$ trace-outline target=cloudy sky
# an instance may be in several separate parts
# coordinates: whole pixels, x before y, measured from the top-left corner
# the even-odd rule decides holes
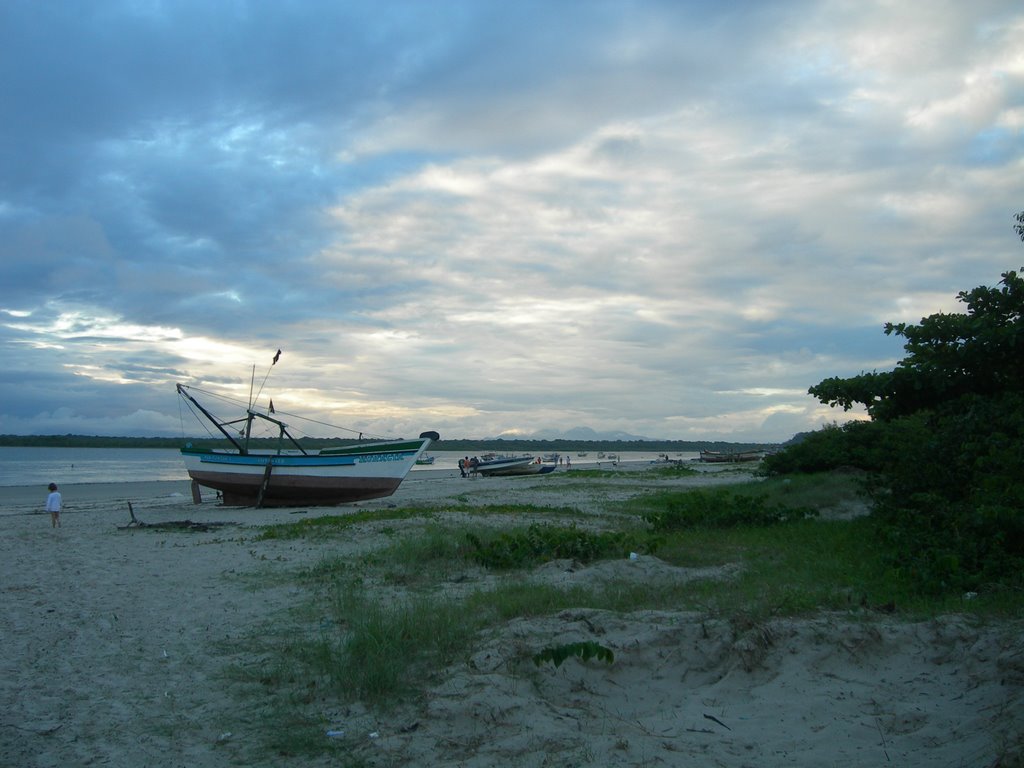
[[[540,0],[324,1],[0,0],[0,434],[200,435],[174,391],[177,381],[247,400],[253,374],[278,409],[377,435],[408,436],[432,428],[451,438],[588,428],[664,439],[778,441],[849,415],[820,406],[806,390],[824,378],[890,368],[903,355],[900,341],[882,334],[883,323],[961,309],[954,296],[1024,264],[1012,217],[1024,206],[1024,8],[1018,0],[961,2]]]

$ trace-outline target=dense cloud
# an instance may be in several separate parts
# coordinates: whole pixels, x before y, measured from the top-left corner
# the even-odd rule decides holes
[[[805,393],[822,378],[893,366],[902,351],[881,324],[959,308],[954,296],[1024,262],[1011,217],[1024,207],[1024,13],[1016,2],[910,4],[625,2],[571,3],[167,3],[5,3],[0,10],[0,342],[8,365],[0,376],[0,433],[174,434],[181,431],[175,381],[247,398],[255,363],[261,378],[278,346],[286,352],[266,385],[279,407],[375,434],[412,434],[432,427],[453,438],[588,427],[660,438],[780,440],[838,417]]]

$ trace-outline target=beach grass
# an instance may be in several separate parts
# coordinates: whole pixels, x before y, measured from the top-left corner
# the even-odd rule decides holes
[[[570,469],[563,472],[558,472],[551,476],[559,482],[566,482],[572,479],[606,479],[639,478],[638,472],[631,468],[620,468],[611,462],[606,462],[610,465],[606,467],[579,469]],[[692,477],[701,473],[697,470],[679,462],[667,462],[650,465],[644,468],[642,474],[646,479],[681,477]]]
[[[444,512],[465,513],[480,516],[521,516],[542,515],[547,518],[555,516],[569,517],[578,515],[579,510],[571,507],[559,507],[522,504],[497,504],[475,505],[461,501],[461,503],[427,507],[394,507],[359,510],[345,514],[320,516],[296,521],[265,526],[255,539],[266,541],[271,540],[322,539],[343,535],[352,527],[370,523],[393,522],[409,520],[430,520]]]
[[[688,611],[732,622],[738,631],[775,618],[803,616],[824,610],[870,619],[893,613],[916,619],[954,610],[986,618],[1021,614],[1021,596],[995,594],[976,599],[918,596],[888,564],[873,534],[871,517],[821,518],[805,511],[866,507],[860,477],[834,473],[787,483],[773,480],[741,483],[715,492],[720,504],[773,513],[724,524],[718,520],[657,530],[658,515],[679,506],[696,491],[658,490],[621,503],[618,517],[597,519],[602,531],[576,526],[595,523],[573,508],[512,505],[373,510],[267,527],[266,539],[324,538],[361,524],[417,520],[399,536],[387,536],[380,546],[356,559],[327,559],[294,579],[308,587],[309,615],[322,615],[318,631],[277,634],[284,639],[273,648],[275,680],[283,691],[288,680],[320,680],[339,701],[364,703],[383,711],[422,695],[444,668],[469,659],[484,632],[515,619],[546,616],[568,609],[591,609],[623,613],[648,609]],[[621,558],[636,550],[653,553],[672,567],[705,570],[691,580],[607,581],[560,586],[521,577],[547,560],[566,558],[582,563]],[[477,527],[451,517],[453,510],[482,523]],[[316,753],[322,740],[313,739],[308,747]],[[534,525],[508,524],[526,517]],[[380,600],[380,586],[387,587],[387,600]],[[499,558],[480,556],[496,548]],[[290,705],[302,710],[301,698]]]
[[[477,622],[469,621],[462,607],[449,599],[414,595],[385,603],[370,599],[357,583],[350,582],[334,593],[330,612],[339,620],[316,641],[320,648],[316,670],[343,698],[378,703],[398,694],[414,692],[418,683],[429,676],[432,671],[453,662],[471,646],[472,638],[478,628]]]
[[[752,489],[769,501],[773,501],[792,507],[812,507],[822,511],[839,507],[849,504],[866,504],[869,478],[865,473],[853,472],[827,472],[768,478],[760,482]]]

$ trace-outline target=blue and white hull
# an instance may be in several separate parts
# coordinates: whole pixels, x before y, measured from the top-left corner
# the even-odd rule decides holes
[[[419,439],[366,444],[305,454],[293,453],[233,452],[185,447],[181,451],[188,474],[196,482],[221,493],[224,505],[253,506],[333,505],[389,496],[394,493],[420,456],[432,442],[430,436]]]

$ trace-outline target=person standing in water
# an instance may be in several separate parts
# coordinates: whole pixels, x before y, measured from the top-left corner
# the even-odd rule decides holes
[[[61,527],[60,516],[62,505],[62,497],[55,483],[50,483],[48,487],[50,492],[47,498],[46,505],[46,510],[51,514],[51,526],[55,528]]]

